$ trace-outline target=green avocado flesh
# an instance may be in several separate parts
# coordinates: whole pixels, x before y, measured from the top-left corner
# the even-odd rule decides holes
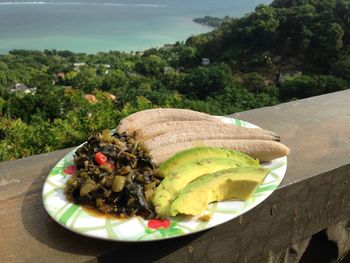
[[[175,201],[171,204],[170,215],[174,216],[178,214],[194,215],[198,215],[205,211],[209,203],[216,201],[220,201],[224,200],[233,199],[247,200],[257,187],[264,179],[270,170],[262,167],[238,167],[220,171],[202,176],[192,182],[182,189]]]
[[[177,167],[192,163],[200,159],[209,158],[226,158],[233,159],[237,161],[243,162],[247,165],[252,166],[256,166],[258,163],[258,161],[245,154],[232,150],[225,149],[213,147],[195,147],[190,149],[179,152],[169,159],[161,164],[158,170],[160,176],[166,177],[174,167]]]
[[[201,176],[207,174],[235,167],[244,167],[246,166],[259,167],[259,162],[244,154],[229,150],[224,150],[217,148],[202,147],[200,148],[195,148],[191,151],[185,150],[183,156],[184,160],[181,159],[181,153],[176,155],[168,160],[164,175],[165,177],[161,184],[156,189],[154,197],[152,201],[158,216],[161,217],[169,216],[171,203],[178,197],[179,192],[191,182]]]

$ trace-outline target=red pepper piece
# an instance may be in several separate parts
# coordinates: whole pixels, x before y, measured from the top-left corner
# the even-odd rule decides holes
[[[95,155],[95,161],[100,165],[106,164],[108,160],[108,158],[101,152],[97,152]]]

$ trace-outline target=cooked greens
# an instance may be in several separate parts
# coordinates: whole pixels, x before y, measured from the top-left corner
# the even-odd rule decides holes
[[[155,217],[154,209],[151,203],[155,190],[161,179],[156,177],[155,168],[150,156],[140,143],[133,138],[124,134],[117,133],[111,134],[107,130],[99,134],[90,137],[87,142],[77,149],[74,155],[74,162],[77,167],[77,173],[68,179],[65,190],[67,197],[73,202],[95,208],[103,213],[114,214],[121,217],[125,217],[137,215],[147,218]]]

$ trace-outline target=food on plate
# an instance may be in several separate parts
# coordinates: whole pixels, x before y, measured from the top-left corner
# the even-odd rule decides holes
[[[153,197],[156,187],[160,183],[160,179],[156,176],[153,163],[149,154],[142,146],[139,142],[124,134],[114,133],[112,136],[107,130],[102,133],[89,138],[87,142],[77,149],[74,155],[74,162],[77,166],[77,170],[76,174],[70,177],[66,184],[65,192],[68,199],[76,203],[90,207],[107,214],[112,214],[123,217],[136,215],[140,215],[146,218],[151,218],[155,216],[154,209],[150,202]]]
[[[121,133],[125,133],[128,135],[133,135],[136,130],[143,128],[147,126],[168,121],[207,121],[217,123],[221,123],[220,120],[211,115],[191,110],[184,109],[162,108],[158,108],[156,109],[151,109],[137,112],[130,115],[121,120],[116,129],[117,132]]]
[[[177,131],[191,130],[191,131],[220,129],[225,132],[238,133],[259,133],[273,136],[278,142],[281,138],[275,133],[271,131],[266,130],[259,128],[247,128],[221,122],[221,123],[206,121],[164,121],[166,122],[155,123],[151,125],[145,126],[135,131],[135,138],[138,140],[142,140],[144,141],[166,133],[169,133]]]
[[[159,172],[165,178],[156,189],[155,194],[152,201],[158,217],[162,217],[169,216],[170,205],[177,197],[179,192],[191,182],[202,175],[218,171],[236,167],[248,166],[259,167],[259,162],[244,154],[230,150],[226,150],[217,148],[194,148],[177,154],[167,161],[164,166],[159,168]]]
[[[239,167],[223,170],[202,176],[193,181],[180,191],[179,195],[171,205],[170,210],[170,215],[175,217],[178,213],[189,215],[198,215],[205,211],[209,203],[216,201],[219,201],[232,199],[247,200],[257,187],[264,179],[270,170],[262,167]]]
[[[196,215],[204,211],[210,202],[236,198],[243,200],[247,199],[262,180],[263,180],[270,170],[261,167],[259,162],[264,162],[285,156],[290,152],[289,148],[280,142],[280,136],[273,132],[258,128],[248,128],[223,123],[219,118],[203,113],[191,110],[164,108],[159,108],[137,112],[126,117],[117,125],[116,132],[111,135],[108,131],[90,137],[87,142],[77,149],[74,155],[74,161],[77,167],[77,173],[68,179],[65,190],[67,197],[73,202],[94,208],[104,213],[112,214],[124,217],[138,215],[148,218],[157,217],[161,218],[178,214]]]
[[[220,148],[206,147],[196,147],[177,153],[171,158],[161,164],[157,170],[160,177],[165,177],[174,171],[174,168],[182,167],[186,165],[191,165],[196,162],[200,165],[200,160],[207,159],[218,159],[225,158],[234,160],[236,163],[240,163],[245,165],[258,166],[259,162],[244,154],[238,153],[240,152]]]
[[[153,162],[157,165],[159,165],[178,152],[198,146],[216,147],[235,150],[246,154],[254,158],[259,159],[260,162],[267,162],[272,160],[278,158],[288,155],[290,151],[288,147],[281,143],[275,141],[261,140],[237,140],[231,139],[223,140],[211,139],[209,140],[200,140],[189,142],[184,142],[167,145],[163,147],[152,150],[150,152]]]
[[[217,118],[208,114],[203,113],[190,110],[168,108],[164,109],[158,108],[159,109],[146,110],[132,114],[125,118],[118,124],[117,129],[119,132],[123,132],[140,140],[150,153],[154,162],[157,166],[178,152],[198,146],[218,147],[240,151],[253,157],[258,158],[260,162],[267,162],[288,155],[290,151],[288,147],[279,142],[281,137],[274,132],[258,128],[247,128],[234,125],[226,124]]]
[[[143,142],[145,146],[148,150],[152,150],[176,143],[187,142],[202,140],[211,140],[215,139],[220,140],[224,139],[231,140],[267,140],[276,141],[280,139],[275,136],[270,134],[266,134],[258,130],[254,130],[250,131],[247,129],[239,131],[232,132],[232,130],[221,127],[210,127],[199,129],[195,127],[191,128],[169,132],[155,137],[147,140]]]

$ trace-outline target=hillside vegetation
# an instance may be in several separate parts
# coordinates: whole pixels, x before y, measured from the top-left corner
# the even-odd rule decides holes
[[[270,6],[260,5],[253,12],[239,19],[225,19],[221,26],[209,33],[191,37],[187,41],[134,53],[111,51],[107,53],[88,54],[51,50],[40,51],[14,50],[0,57],[0,161],[9,160],[77,145],[85,140],[93,132],[114,128],[120,119],[133,112],[154,107],[167,107],[188,108],[218,115],[222,115],[275,104],[286,101],[347,89],[350,81],[350,0],[275,0]]]

